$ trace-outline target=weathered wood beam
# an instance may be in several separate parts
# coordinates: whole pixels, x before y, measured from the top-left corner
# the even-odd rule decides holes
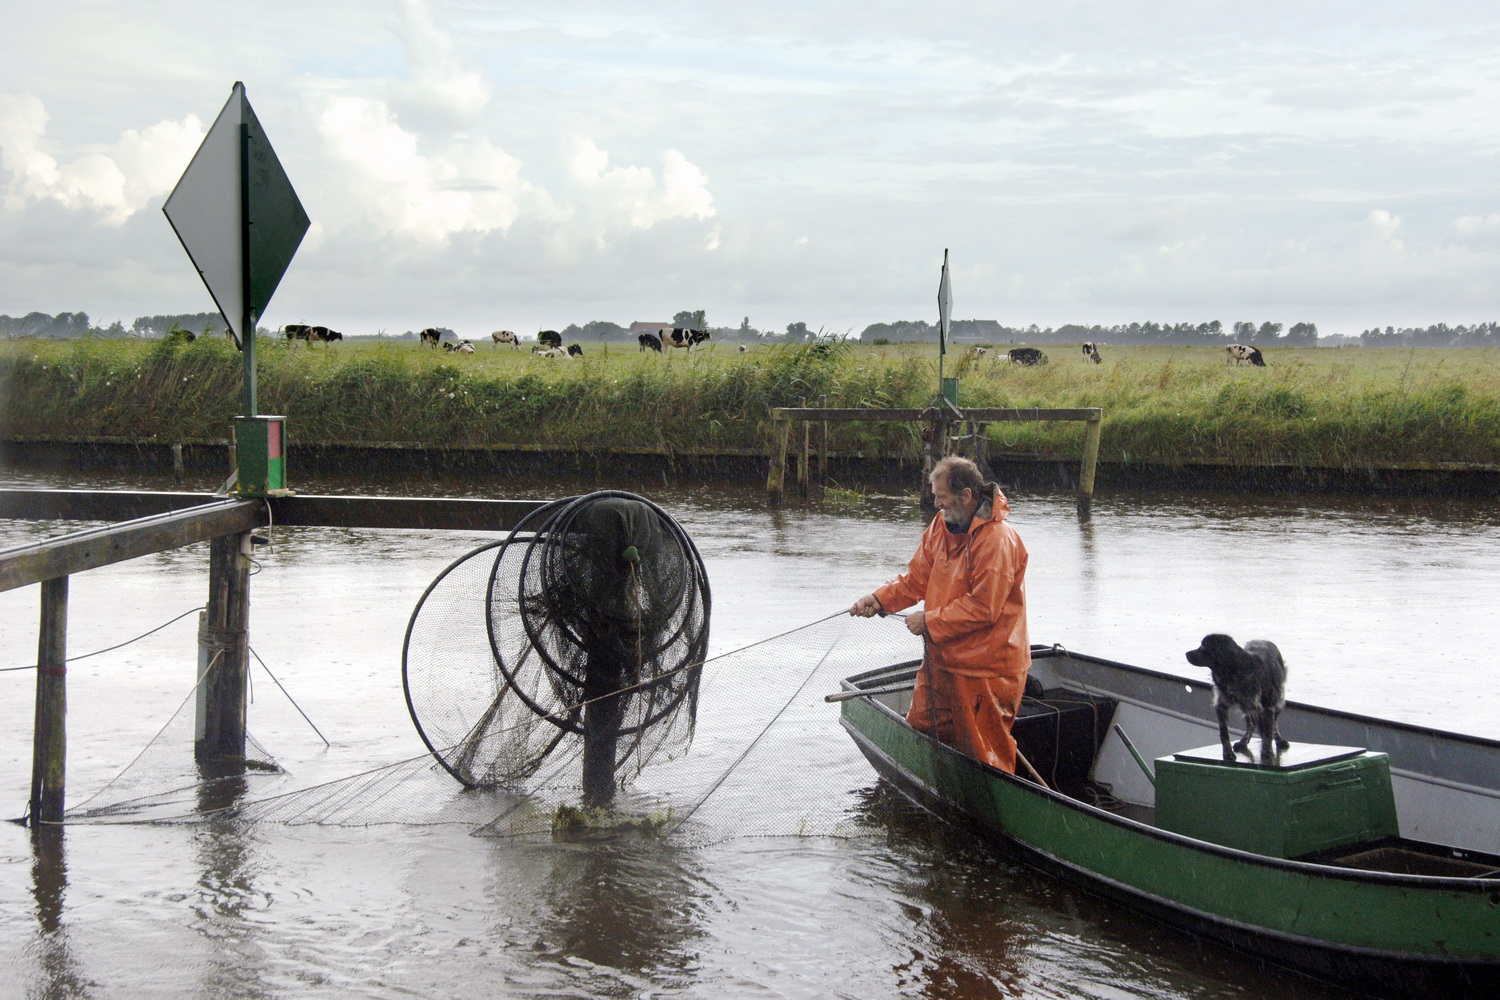
[[[107,490],[31,489],[0,489],[0,518],[31,520],[48,519],[122,521],[177,511],[224,499],[205,493]]]
[[[437,530],[507,530],[548,501],[453,498],[428,498],[294,495],[269,499],[273,523],[304,526],[371,528],[421,528]],[[121,521],[223,503],[226,499],[203,493],[84,490],[0,489],[0,518]]]
[[[39,542],[0,551],[0,592],[226,535],[247,532],[266,523],[265,507],[257,501],[224,500],[185,510],[139,518],[119,524],[88,529]]]
[[[62,576],[43,581],[42,585],[34,727],[33,772],[30,800],[30,823],[62,823],[64,810],[66,744],[66,639],[68,608],[68,577]]]
[[[504,500],[461,498],[424,498],[293,495],[270,499],[273,523],[278,525],[483,531],[510,531],[526,516],[551,501],[541,500]]]

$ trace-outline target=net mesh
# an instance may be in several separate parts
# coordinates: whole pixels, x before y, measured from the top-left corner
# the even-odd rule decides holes
[[[403,671],[411,717],[435,757],[466,787],[516,787],[555,756],[565,757],[581,740],[584,781],[591,800],[606,801],[657,754],[682,754],[692,740],[700,670],[708,644],[709,589],[701,560],[686,533],[660,508],[635,495],[610,491],[557,502],[531,515],[502,543],[482,547],[449,567],[421,599],[407,631]]]
[[[869,831],[868,790],[874,780],[847,740],[830,737],[839,708],[822,700],[847,675],[921,657],[921,643],[895,619],[853,619],[841,613],[682,669],[702,675],[691,750],[669,749],[647,756],[607,810],[583,806],[578,746],[557,749],[524,779],[508,786],[464,788],[429,752],[311,787],[292,788],[290,774],[253,772],[232,778],[192,780],[192,697],[132,765],[104,791],[67,813],[65,822],[196,822],[228,811],[247,822],[360,826],[381,824],[462,825],[489,837],[582,836],[637,830],[701,845],[738,837],[859,836]],[[470,742],[503,744],[536,727],[532,720],[516,720],[511,728],[497,724],[445,748],[462,755]],[[476,715],[455,722],[470,733],[478,719]],[[481,746],[470,756],[479,760],[493,752]],[[479,572],[460,561],[452,572]]]

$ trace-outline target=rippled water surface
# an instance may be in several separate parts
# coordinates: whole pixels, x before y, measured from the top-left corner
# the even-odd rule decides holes
[[[825,837],[741,837],[692,848],[637,835],[582,842],[492,840],[455,825],[301,826],[221,820],[185,825],[67,826],[58,842],[34,846],[26,829],[0,825],[0,996],[739,997],[1318,997],[1336,992],[1178,935],[1049,879],[913,809],[883,789],[818,696],[785,744],[788,771],[819,760],[810,779],[876,832],[853,840]],[[1080,524],[1068,495],[1014,493],[1013,518],[1031,553],[1028,587],[1032,639],[1201,678],[1181,657],[1208,630],[1276,640],[1289,660],[1293,699],[1494,737],[1499,684],[1488,651],[1500,518],[1487,503],[1253,495],[1101,494],[1090,521]],[[252,583],[252,645],[333,744],[327,749],[263,676],[256,679],[251,727],[299,781],[327,781],[422,752],[401,696],[400,647],[408,616],[424,588],[444,566],[491,535],[278,528]],[[297,485],[309,492],[550,497],[606,486],[636,489],[671,510],[700,546],[714,590],[713,650],[728,651],[833,613],[903,567],[924,522],[911,497],[875,497],[767,511],[754,488],[617,483],[456,481],[372,484],[332,479]],[[69,802],[78,802],[113,777],[151,740],[190,691],[196,655],[192,616],[121,650],[74,663],[69,670]],[[70,583],[70,654],[120,643],[204,602],[207,554],[202,545],[80,574]],[[0,816],[20,815],[29,790],[33,672],[0,672]],[[35,660],[37,587],[0,594],[0,667]],[[172,488],[159,480],[8,471],[3,485]],[[785,789],[772,778],[745,808],[761,819],[789,811]],[[78,526],[0,521],[0,546]],[[713,691],[726,700],[801,680],[772,674]]]

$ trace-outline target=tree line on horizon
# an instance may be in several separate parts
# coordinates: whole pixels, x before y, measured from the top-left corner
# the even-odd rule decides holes
[[[1297,322],[1288,329],[1281,322],[1236,322],[1227,327],[1218,320],[1199,323],[1134,322],[1109,326],[1068,324],[1057,327],[1010,327],[993,320],[952,320],[951,342],[1053,344],[1091,341],[1116,345],[1225,345],[1237,342],[1256,346],[1315,347],[1321,339],[1315,322]],[[68,339],[87,337],[161,337],[173,330],[185,330],[200,335],[226,329],[221,315],[216,312],[138,316],[128,329],[118,320],[106,326],[92,325],[86,312],[32,313],[19,317],[0,315],[0,338],[37,337]],[[1500,322],[1493,321],[1468,325],[1439,323],[1426,327],[1377,327],[1362,331],[1357,337],[1323,337],[1324,342],[1359,344],[1372,347],[1500,347]],[[746,315],[737,327],[709,327],[705,310],[679,310],[672,318],[672,326],[709,331],[714,338],[725,341],[805,343],[851,339],[849,334],[811,330],[806,322],[789,323],[784,331],[755,329]],[[862,343],[938,342],[938,325],[917,320],[869,324],[857,338]],[[591,342],[634,342],[627,326],[603,319],[570,325],[559,331],[565,340]],[[409,331],[385,339],[416,340],[417,332]]]

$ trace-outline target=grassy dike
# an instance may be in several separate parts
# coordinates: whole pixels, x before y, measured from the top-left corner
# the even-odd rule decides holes
[[[658,357],[621,345],[586,344],[583,360],[550,363],[507,348],[457,356],[407,343],[355,343],[310,347],[262,339],[260,349],[260,411],[287,415],[290,440],[338,444],[399,442],[449,448],[525,445],[568,451],[628,449],[710,452],[764,448],[768,407],[826,396],[833,406],[925,406],[937,386],[935,345],[848,346],[824,354],[799,346],[758,347],[743,355],[728,347]],[[1075,346],[1046,345],[1051,364],[1026,370],[989,357],[974,362],[950,352],[946,369],[960,379],[960,402],[967,406],[1104,407],[1101,460],[1110,462],[1357,469],[1442,463],[1485,466],[1500,463],[1500,351],[1485,349],[1290,349],[1269,351],[1267,368],[1226,365],[1223,349],[1202,347],[1105,347],[1103,365],[1085,364]],[[241,360],[231,344],[218,338],[188,343],[130,340],[0,341],[0,437],[19,439],[116,438],[183,442],[221,440],[240,400]],[[1078,455],[1084,430],[1080,424],[993,424],[991,453]],[[910,425],[834,425],[835,450],[885,456],[916,455],[918,430]]]

